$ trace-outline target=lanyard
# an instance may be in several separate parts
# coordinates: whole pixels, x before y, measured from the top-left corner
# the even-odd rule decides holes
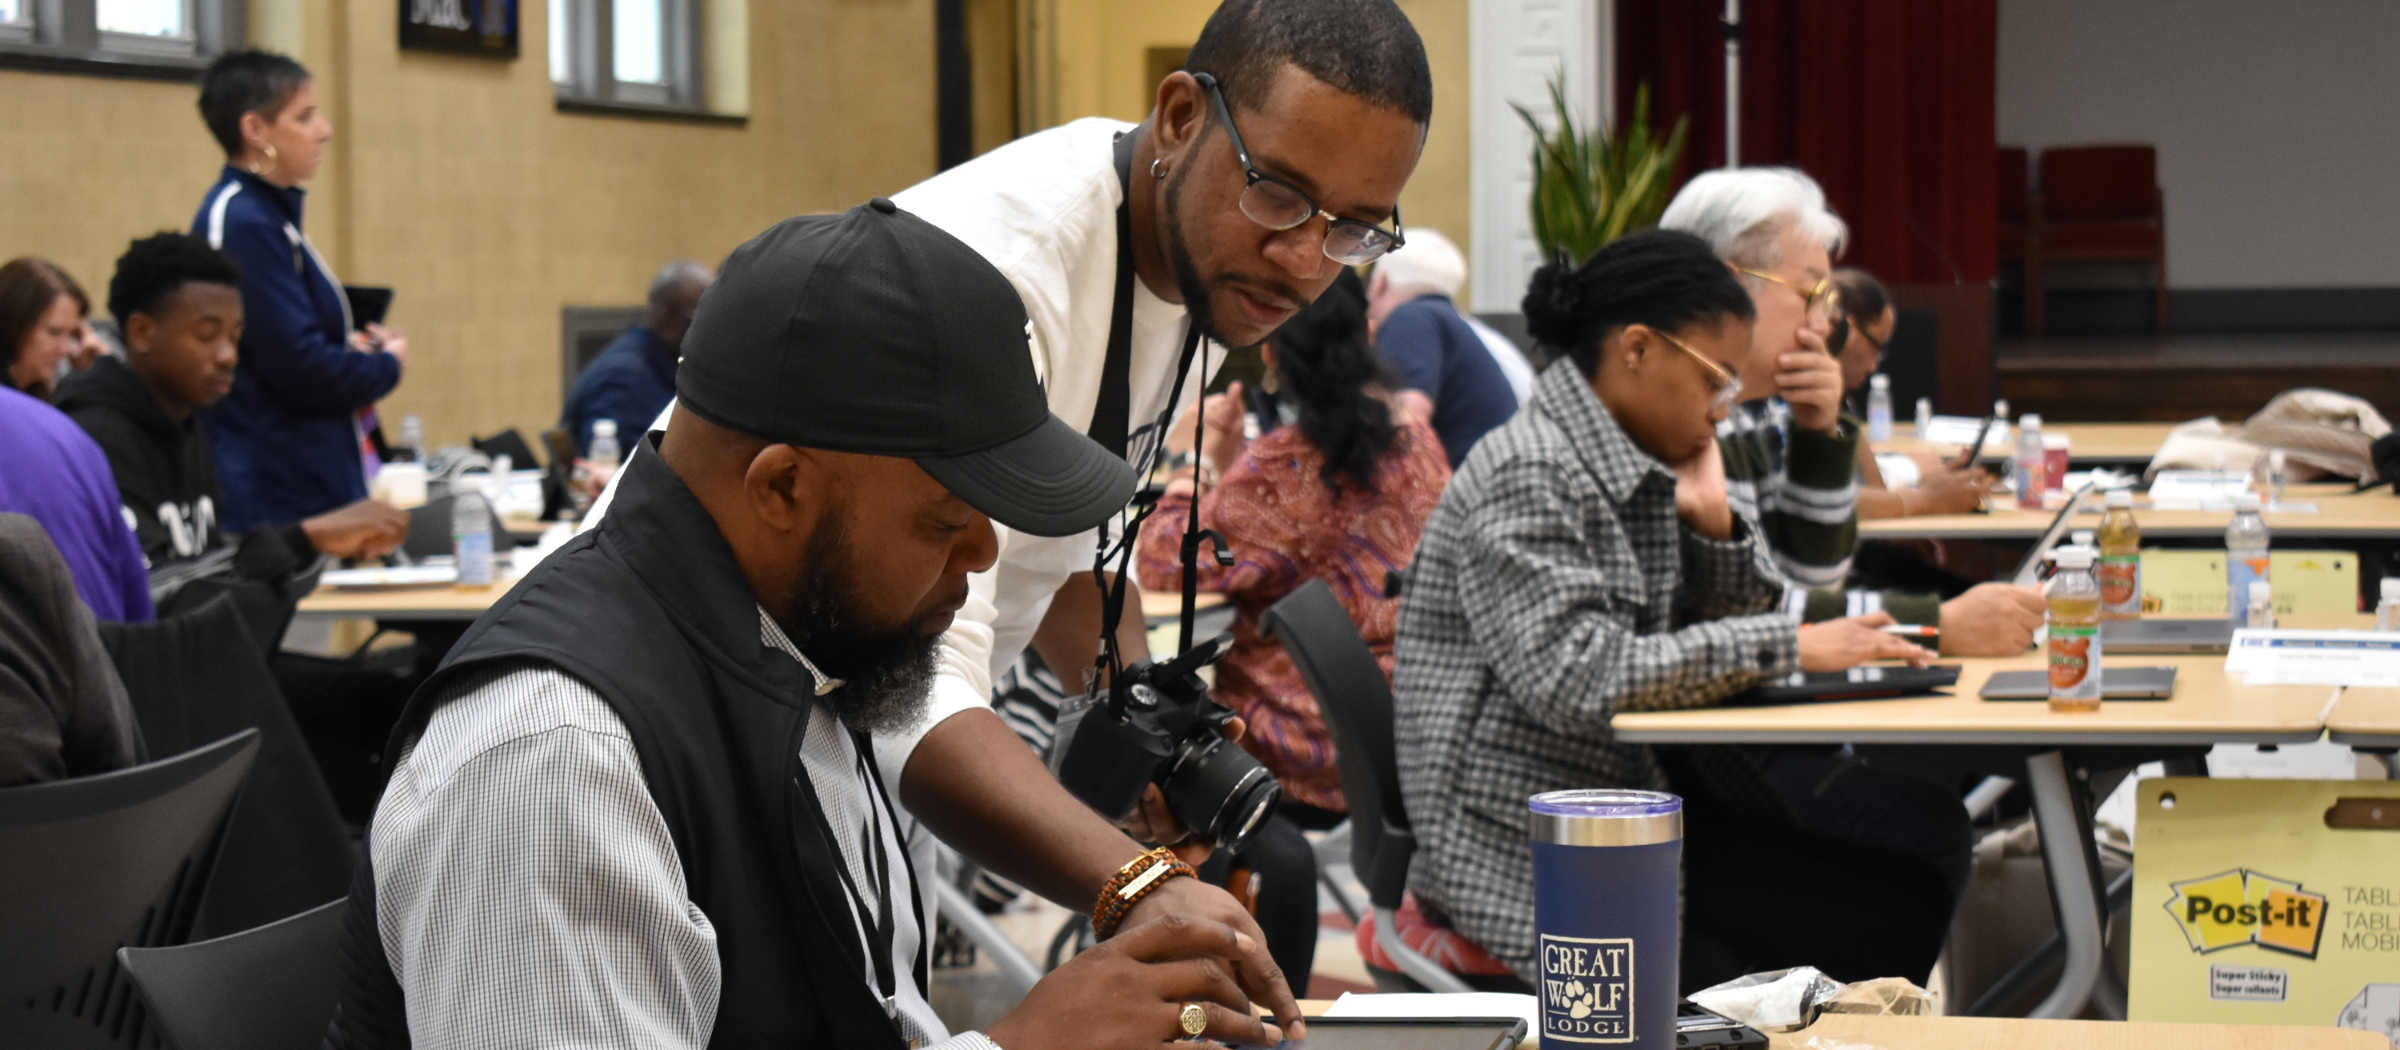
[[[897,998],[898,980],[893,961],[896,927],[888,841],[884,834],[885,820],[897,822],[871,757],[871,742],[864,734],[851,733],[855,759],[852,772],[862,786],[867,875],[879,888],[878,899],[871,908],[840,852],[839,843],[832,842],[834,865],[860,933],[870,942],[868,950],[875,973],[875,992],[884,1012],[899,1026],[901,1036],[911,1047],[922,1043],[922,1033],[915,1022],[900,1011]],[[918,951],[911,971],[920,995],[926,994],[928,979],[922,950]],[[916,880],[913,862],[908,864],[912,908],[916,906]],[[830,822],[820,818],[821,833],[831,840]],[[917,915],[921,939],[925,934],[924,915]]]

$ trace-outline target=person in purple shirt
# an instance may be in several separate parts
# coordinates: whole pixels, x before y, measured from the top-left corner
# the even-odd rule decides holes
[[[97,444],[66,415],[44,402],[13,389],[0,389],[0,447],[9,450],[0,457],[0,512],[25,514],[41,524],[67,564],[79,594],[98,620],[147,622],[155,617],[143,555],[133,531],[120,514],[120,499],[105,456]]]

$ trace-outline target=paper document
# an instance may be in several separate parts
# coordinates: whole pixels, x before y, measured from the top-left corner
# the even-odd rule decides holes
[[[2235,632],[2224,666],[2228,674],[2244,674],[2249,685],[2359,685],[2400,686],[2400,633],[2333,630],[2319,631],[2242,629]]]
[[[1919,439],[1928,444],[1964,445],[1973,441],[1985,421],[1979,417],[1935,416]],[[1995,423],[1984,442],[1984,451],[2005,452],[2012,448],[2010,424],[2003,421]]]
[[[320,575],[319,585],[338,587],[404,587],[454,584],[458,581],[455,564],[378,568],[329,569]]]

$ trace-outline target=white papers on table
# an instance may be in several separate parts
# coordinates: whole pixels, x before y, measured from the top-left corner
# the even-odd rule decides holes
[[[2249,491],[2251,478],[2246,473],[2231,471],[2183,470],[2164,470],[2154,477],[2148,494],[2151,508],[2163,510],[2201,510],[2224,511],[2232,509],[2232,496]]]
[[[1974,441],[1984,422],[1982,417],[1935,416],[1918,439],[1927,444],[1962,446]],[[2010,425],[2004,421],[1995,423],[1985,438],[1983,449],[1985,453],[2004,454],[2012,448]]]
[[[320,585],[351,588],[368,587],[405,587],[456,584],[458,573],[454,564],[333,569],[323,572],[319,579]]]
[[[2228,674],[2244,674],[2249,685],[2359,685],[2400,686],[2400,632],[2268,630],[2237,629],[2227,655],[2225,669]]]
[[[1516,1017],[1526,1021],[1529,1040],[1539,1034],[1538,1002],[1534,995],[1513,993],[1481,992],[1441,994],[1429,993],[1400,993],[1366,994],[1345,992],[1323,1015],[1329,1017],[1374,1018],[1439,1018]]]

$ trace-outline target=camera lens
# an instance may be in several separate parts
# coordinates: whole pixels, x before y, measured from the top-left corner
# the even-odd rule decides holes
[[[1239,850],[1254,836],[1281,798],[1280,785],[1258,760],[1211,728],[1192,735],[1184,741],[1162,788],[1170,807],[1184,827],[1221,848]]]

